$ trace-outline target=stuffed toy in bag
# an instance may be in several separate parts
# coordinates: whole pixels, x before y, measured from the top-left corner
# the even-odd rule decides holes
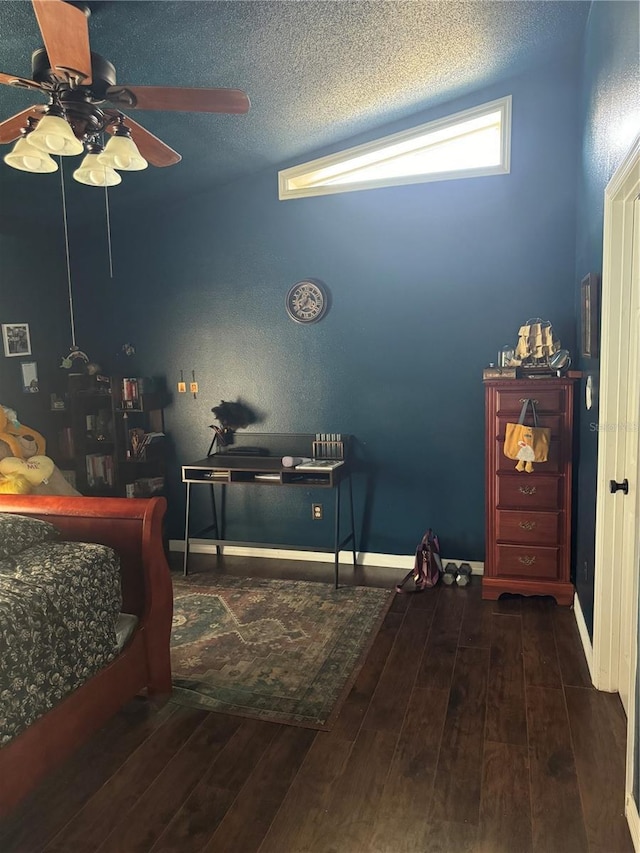
[[[44,437],[36,431],[19,423],[15,411],[0,405],[0,493],[9,494],[69,495],[74,496],[81,494],[70,485],[50,457],[43,455],[47,445]]]
[[[0,440],[6,443],[13,456],[23,459],[37,454],[44,455],[46,448],[46,442],[43,436],[35,430],[25,427],[18,422],[16,412],[0,404]]]

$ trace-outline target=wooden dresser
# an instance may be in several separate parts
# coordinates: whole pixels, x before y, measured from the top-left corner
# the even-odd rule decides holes
[[[571,547],[572,451],[573,417],[573,380],[564,378],[485,380],[486,442],[486,552],[482,591],[483,598],[495,599],[505,592],[527,595],[553,595],[559,604],[573,604],[574,588],[570,579]],[[504,457],[505,424],[518,421],[523,401],[528,397],[534,400],[540,426],[551,428],[549,457],[547,463],[534,463],[533,473],[517,472],[516,461]],[[526,423],[531,423],[529,409]]]

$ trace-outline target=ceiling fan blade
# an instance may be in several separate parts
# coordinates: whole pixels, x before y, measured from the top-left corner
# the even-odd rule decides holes
[[[34,105],[11,117],[0,123],[0,143],[4,144],[13,142],[21,136],[21,130],[26,125],[28,117],[40,117],[44,111],[45,107],[38,105]]]
[[[80,78],[81,83],[89,85],[92,81],[91,59],[87,18],[82,10],[61,0],[31,0],[42,36],[51,67],[62,80]]]
[[[115,111],[105,111],[108,115],[124,118],[124,124],[130,129],[132,138],[142,155],[148,162],[157,167],[165,167],[177,164],[182,158],[180,154],[175,151],[150,132],[127,116]],[[118,124],[114,122],[107,127],[108,132],[113,134]]]
[[[11,75],[0,72],[0,84],[8,85],[20,88],[28,88],[43,91],[43,87],[34,81],[27,78],[22,78],[16,75]]]
[[[240,114],[248,112],[250,105],[249,97],[240,89],[217,88],[212,89],[171,87],[123,86],[112,86],[107,91],[106,97],[111,103],[128,108],[155,110],[213,113],[227,113]]]

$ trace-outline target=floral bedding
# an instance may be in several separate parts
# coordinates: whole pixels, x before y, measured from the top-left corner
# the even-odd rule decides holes
[[[58,702],[106,665],[117,654],[116,625],[121,606],[119,560],[113,549],[97,544],[45,541],[0,559],[0,745],[5,744]]]
[[[58,531],[53,525],[43,520],[14,513],[0,513],[0,559],[11,557],[31,546],[49,540],[54,540],[58,538]]]

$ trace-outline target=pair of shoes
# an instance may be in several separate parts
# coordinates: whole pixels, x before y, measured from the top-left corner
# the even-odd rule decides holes
[[[467,563],[462,563],[458,568],[455,563],[450,562],[443,568],[442,579],[443,583],[447,585],[453,585],[454,583],[461,587],[469,585],[471,581],[471,566]]]

